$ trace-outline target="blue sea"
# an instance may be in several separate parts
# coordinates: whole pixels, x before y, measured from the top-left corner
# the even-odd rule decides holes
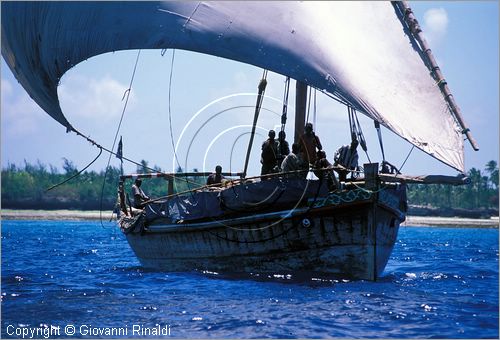
[[[2,221],[1,252],[2,262],[1,275],[1,338],[8,338],[82,338],[138,337],[227,338],[499,338],[499,234],[497,229],[469,229],[408,227],[400,229],[397,243],[382,278],[378,282],[338,280],[321,280],[313,277],[298,279],[278,273],[265,277],[252,275],[236,277],[222,273],[175,273],[148,271],[142,269],[121,232],[111,222],[101,226],[99,222],[21,221]]]

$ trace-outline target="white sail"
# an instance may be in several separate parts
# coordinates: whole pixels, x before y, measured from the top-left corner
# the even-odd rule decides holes
[[[57,95],[57,86],[60,78],[69,68],[92,56],[115,50],[175,48],[200,52],[252,64],[300,80],[343,99],[358,110],[377,121],[424,151],[459,171],[464,171],[462,130],[451,113],[444,98],[421,58],[420,51],[408,35],[390,2],[254,2],[250,1],[240,2],[2,2],[2,54],[14,74],[33,99],[51,116],[69,129],[73,129],[61,111]]]

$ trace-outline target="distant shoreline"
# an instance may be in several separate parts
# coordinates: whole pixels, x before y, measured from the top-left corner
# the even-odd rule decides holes
[[[499,217],[493,217],[489,219],[473,219],[469,218],[449,217],[437,217],[415,216],[407,216],[406,221],[401,224],[401,227],[413,227],[417,226],[422,227],[448,227],[471,228],[499,228]]]
[[[101,212],[97,210],[88,211],[76,210],[40,210],[8,209],[1,209],[1,219],[4,220],[100,220],[101,216]],[[108,222],[111,217],[111,211],[102,211],[102,219]]]
[[[72,210],[29,210],[3,209],[1,212],[1,220],[69,220],[73,221],[78,220],[100,220],[101,216],[104,221],[109,221],[112,215],[110,211],[103,211],[102,214],[97,210],[90,211]],[[430,227],[460,227],[465,228],[469,227],[476,228],[499,228],[499,217],[494,217],[487,219],[473,219],[467,218],[445,217],[407,216],[406,221],[401,224],[401,227],[427,226]]]

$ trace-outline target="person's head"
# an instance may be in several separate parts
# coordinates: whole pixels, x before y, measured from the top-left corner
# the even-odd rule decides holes
[[[351,143],[351,147],[352,149],[356,149],[359,144],[358,140],[356,139],[352,139]]]
[[[309,134],[313,132],[313,124],[311,123],[306,123],[306,124],[304,128],[305,133],[308,134]]]
[[[220,175],[222,171],[222,167],[219,165],[218,164],[215,168],[215,170],[216,174]]]
[[[139,188],[141,186],[142,182],[143,181],[139,178],[135,179],[135,183]]]
[[[317,152],[317,157],[318,159],[322,159],[326,158],[326,154],[325,151],[321,150],[320,150],[318,151]]]
[[[268,134],[268,136],[270,139],[274,139],[275,137],[275,132],[274,130],[270,130]]]
[[[292,153],[297,154],[300,152],[300,145],[297,143],[293,143],[292,146]]]
[[[286,136],[286,135],[285,131],[280,131],[278,134],[279,140],[281,140],[281,141],[285,140]]]

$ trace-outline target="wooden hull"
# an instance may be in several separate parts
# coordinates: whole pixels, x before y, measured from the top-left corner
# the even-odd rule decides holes
[[[149,226],[139,232],[130,232],[126,234],[128,242],[144,267],[172,271],[204,270],[227,273],[245,272],[250,273],[317,273],[359,279],[376,280],[383,271],[391,253],[396,239],[400,223],[405,220],[405,187],[382,190],[378,193],[368,193],[361,190],[356,190],[341,194],[331,194],[327,197],[316,200],[306,207],[223,220],[217,220],[186,224],[157,224]]]

